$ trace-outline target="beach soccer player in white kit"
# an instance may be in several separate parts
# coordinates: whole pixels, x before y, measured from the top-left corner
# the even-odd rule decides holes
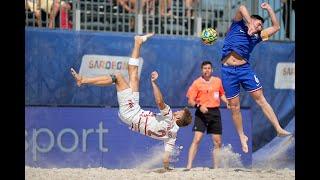
[[[135,131],[152,138],[164,141],[164,147],[165,151],[163,155],[163,165],[165,170],[170,170],[169,163],[170,155],[173,151],[177,137],[177,133],[180,127],[184,127],[190,124],[192,120],[192,116],[188,108],[187,108],[174,112],[173,113],[169,105],[165,104],[161,91],[156,82],[159,74],[155,71],[151,73],[151,82],[156,103],[161,113],[157,114],[152,112],[141,109],[139,102],[139,83],[138,70],[140,53],[140,49],[143,43],[149,38],[154,35],[154,33],[150,33],[143,36],[134,36],[134,46],[131,57],[129,60],[128,65],[129,82],[128,84],[121,74],[116,74],[94,77],[85,77],[80,75],[71,67],[71,73],[79,86],[86,84],[105,86],[115,84],[117,92],[117,96],[119,105],[119,112],[118,114],[121,120],[129,126],[131,130]]]

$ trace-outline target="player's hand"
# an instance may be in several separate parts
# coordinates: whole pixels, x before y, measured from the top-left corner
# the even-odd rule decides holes
[[[167,167],[163,169],[166,171],[170,171],[174,169],[173,168]]]
[[[173,169],[169,167],[169,162],[165,161],[163,163],[163,169],[164,171],[168,171],[173,170]]]
[[[158,73],[155,71],[154,70],[151,74],[151,80],[152,82],[156,81],[158,77]]]
[[[154,172],[161,173],[163,173],[174,170],[171,168],[162,168],[164,169],[159,169]]]
[[[265,2],[261,4],[261,8],[264,9],[270,9],[272,7],[267,3]]]
[[[200,106],[200,111],[204,114],[208,112],[208,110],[206,106]]]

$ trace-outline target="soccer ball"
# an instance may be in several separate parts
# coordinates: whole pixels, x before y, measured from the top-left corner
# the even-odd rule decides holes
[[[201,39],[204,44],[208,45],[212,45],[217,39],[218,38],[217,33],[213,28],[205,28],[202,32],[200,36]]]

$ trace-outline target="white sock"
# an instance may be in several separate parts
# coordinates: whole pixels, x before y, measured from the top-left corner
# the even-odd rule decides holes
[[[139,59],[135,58],[130,58],[128,64],[131,65],[135,66],[139,66]]]

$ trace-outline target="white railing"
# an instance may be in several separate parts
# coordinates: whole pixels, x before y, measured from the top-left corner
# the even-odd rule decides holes
[[[261,2],[257,0],[63,0],[25,0],[26,4],[26,26],[40,27],[45,28],[56,28],[74,30],[103,31],[114,32],[128,32],[137,33],[154,32],[158,34],[185,36],[198,36],[203,29],[209,27],[215,28],[219,34],[219,37],[224,37],[231,23],[231,20],[240,4],[246,5],[251,12],[262,14],[266,21],[266,23],[270,23],[268,16],[257,7]],[[279,19],[283,10],[281,6],[277,7],[276,3],[271,3],[274,8],[279,11],[277,15]],[[272,38],[278,40],[284,39],[284,35],[279,35]],[[291,34],[289,39],[294,36]],[[284,30],[282,28],[281,34]]]

